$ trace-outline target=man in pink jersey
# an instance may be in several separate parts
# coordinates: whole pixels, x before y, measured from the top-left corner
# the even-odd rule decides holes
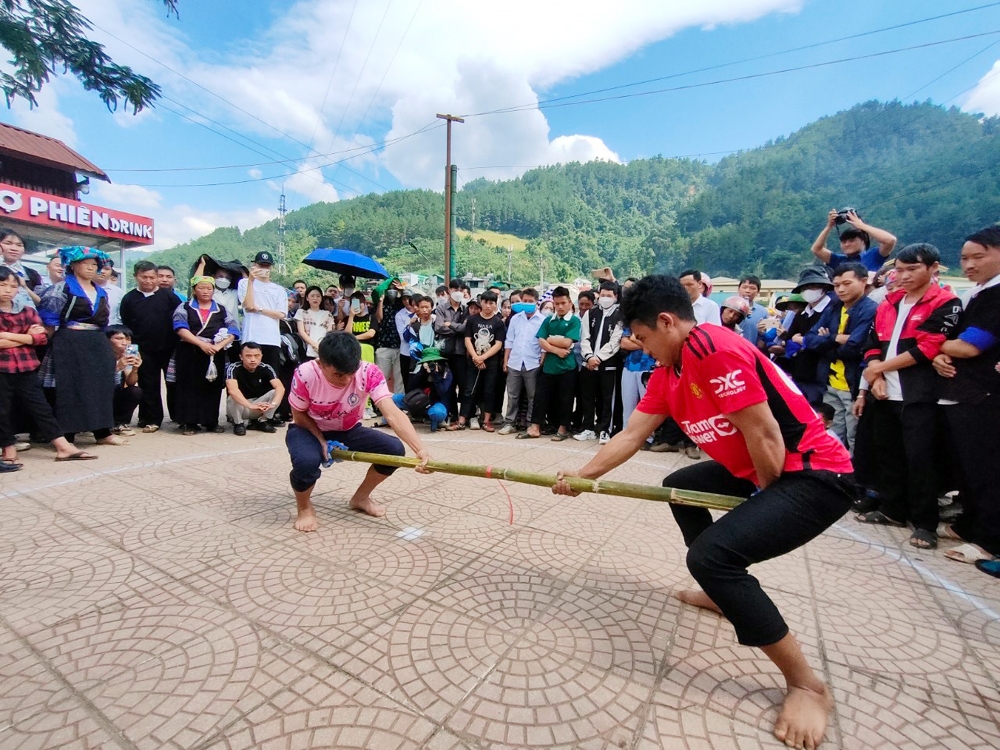
[[[357,339],[350,332],[330,332],[320,341],[317,359],[302,365],[295,371],[289,393],[294,423],[288,427],[286,439],[292,465],[290,480],[297,502],[296,530],[305,532],[316,531],[318,523],[311,499],[312,490],[320,476],[322,463],[328,460],[327,440],[344,443],[350,450],[400,456],[406,454],[400,437],[422,461],[419,471],[423,471],[430,457],[407,417],[395,405],[383,374],[376,365],[361,361],[361,349]],[[370,497],[371,491],[396,471],[393,467],[372,465],[350,501],[350,507],[376,517],[384,516],[386,510]],[[369,396],[380,409],[388,424],[399,437],[365,427],[361,423]]]
[[[670,505],[688,547],[687,566],[702,589],[678,592],[680,601],[721,613],[732,622],[740,644],[761,648],[783,673],[787,684],[786,699],[773,731],[788,747],[815,748],[823,739],[832,700],[829,690],[810,667],[775,605],[747,570],[748,566],[785,554],[816,537],[848,511],[857,494],[847,450],[826,432],[819,417],[787,377],[742,336],[720,326],[696,323],[689,295],[674,277],[652,275],[637,282],[621,304],[622,321],[657,363],[646,392],[626,427],[581,470],[561,472],[554,493],[574,495],[563,477],[599,478],[632,457],[668,416],[712,459],[678,470],[663,480],[666,486],[749,498],[716,522],[707,509]]]

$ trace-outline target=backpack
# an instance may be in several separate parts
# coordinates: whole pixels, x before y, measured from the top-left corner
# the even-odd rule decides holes
[[[423,389],[415,389],[406,393],[403,398],[404,406],[411,416],[419,418],[425,416],[432,403],[428,394]]]

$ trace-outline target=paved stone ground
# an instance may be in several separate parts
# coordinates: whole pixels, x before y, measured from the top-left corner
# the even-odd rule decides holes
[[[401,471],[381,488],[389,514],[380,522],[348,511],[345,503],[366,467],[345,463],[325,472],[316,498],[322,527],[315,535],[296,534],[282,435],[183,437],[169,430],[133,438],[128,448],[99,447],[100,461],[57,465],[42,448],[24,454],[25,470],[0,480],[0,748],[351,748],[448,750],[462,748],[779,748],[771,733],[781,676],[758,652],[737,645],[729,623],[671,600],[671,590],[689,584],[681,541],[666,506],[649,502],[600,498],[558,499],[542,489],[509,484],[515,522],[498,482]],[[900,530],[862,527],[847,518],[813,544],[756,569],[838,700],[826,748],[1000,748],[1000,585],[974,569],[908,547]],[[436,459],[545,470],[580,465],[597,444],[530,442],[469,431],[430,438]],[[642,453],[614,476],[653,484],[686,458]]]

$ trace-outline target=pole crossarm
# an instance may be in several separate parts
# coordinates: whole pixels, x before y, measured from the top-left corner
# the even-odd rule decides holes
[[[641,499],[719,510],[732,510],[746,498],[665,487],[659,487],[614,481],[592,480],[567,476],[566,481],[574,491]],[[430,461],[427,465],[427,469],[434,472],[473,477],[504,480],[541,487],[550,488],[558,482],[556,475],[551,475],[506,468]],[[418,458],[393,456],[345,450],[331,450],[330,455],[333,459],[402,468],[416,468],[421,462]]]

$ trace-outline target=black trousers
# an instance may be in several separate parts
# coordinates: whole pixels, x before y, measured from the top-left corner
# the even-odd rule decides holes
[[[873,411],[873,442],[878,462],[876,486],[881,498],[880,510],[883,514],[896,521],[912,523],[914,527],[936,534],[939,512],[937,501],[938,469],[940,461],[941,423],[940,407],[934,403],[907,403],[887,400],[875,401],[865,406]]]
[[[17,403],[20,409],[31,418],[36,433],[43,442],[49,442],[59,436],[61,432],[50,405],[43,392],[38,369],[29,372],[17,373],[0,373],[0,449],[16,443],[16,429],[12,420],[13,413],[12,404]]]
[[[495,416],[494,408],[496,395],[496,384],[500,366],[498,356],[494,356],[484,369],[480,370],[469,360],[466,366],[466,380],[463,392],[460,415],[467,420],[474,416],[476,405],[483,414],[489,413]]]
[[[139,386],[135,385],[130,387],[116,387],[114,394],[113,407],[115,425],[127,425],[131,423],[135,411],[137,407],[142,402],[143,393]]]
[[[455,417],[459,415],[464,404],[464,392],[466,384],[467,370],[467,356],[464,350],[464,341],[462,341],[463,351],[459,354],[451,354],[447,355],[448,364],[453,374],[454,410],[450,416]]]
[[[402,374],[403,383],[404,387],[403,392],[405,393],[410,390],[409,383],[411,372],[413,365],[413,361],[409,356],[400,354],[400,367]]]
[[[761,648],[776,643],[788,634],[788,627],[773,602],[763,591],[758,580],[746,570],[751,565],[783,555],[803,545],[820,534],[849,510],[857,494],[852,476],[823,471],[787,472],[767,488],[756,493],[753,483],[733,476],[725,467],[713,461],[704,461],[674,472],[663,481],[665,487],[748,497],[746,501],[714,522],[708,509],[671,504],[671,509],[688,547],[687,566],[692,575],[708,596],[716,603],[733,625],[740,644]]]
[[[139,405],[138,426],[152,425],[161,426],[164,419],[164,411],[161,393],[161,385],[163,381],[173,352],[172,351],[141,351],[142,361],[138,377],[138,386],[142,392],[142,399]],[[168,409],[171,405],[173,386],[168,384]]]
[[[978,545],[994,555],[1000,555],[1000,394],[995,394],[978,404],[959,404],[942,407],[949,425],[952,440],[958,452],[964,476],[964,486],[962,494],[963,514],[955,523],[953,528],[962,538]]]
[[[593,430],[598,433],[609,431],[611,425],[613,400],[618,376],[618,368],[601,366],[594,370],[590,370],[585,367],[580,370],[580,387],[583,410],[582,430]]]
[[[554,375],[540,372],[530,419],[531,424],[544,425],[546,416],[550,411],[550,407],[555,409],[555,414],[553,418],[554,426],[568,429],[572,418],[577,371],[575,369],[564,373]]]

